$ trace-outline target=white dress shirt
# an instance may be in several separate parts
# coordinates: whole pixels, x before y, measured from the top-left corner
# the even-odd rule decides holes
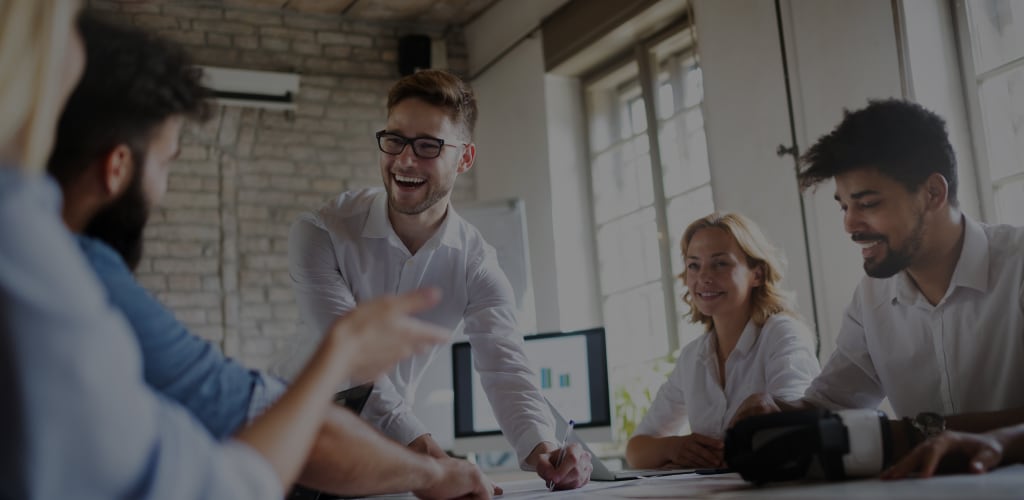
[[[494,249],[484,241],[478,231],[459,216],[451,206],[438,232],[413,256],[392,228],[387,213],[387,194],[380,188],[345,192],[316,212],[303,214],[293,225],[289,237],[289,263],[300,312],[303,352],[295,353],[286,370],[294,373],[335,319],[364,301],[389,294],[398,294],[424,287],[437,287],[444,293],[439,305],[417,317],[452,331],[453,337],[461,327],[470,341],[476,368],[500,427],[522,461],[541,440],[556,443],[552,417],[536,385],[523,348],[523,339],[518,329],[513,288],[498,265]],[[378,381],[362,415],[389,436],[404,444],[430,431],[411,412],[411,403],[424,372],[436,355],[449,347],[441,346],[402,361],[386,378]]]
[[[806,400],[827,408],[875,408],[887,395],[897,416],[913,416],[920,412],[954,414],[1024,407],[1024,287],[1024,228],[981,224],[965,216],[965,231],[961,253],[946,293],[937,305],[931,305],[904,271],[888,279],[863,278],[845,314],[835,351],[807,392]]]
[[[726,428],[740,404],[751,394],[762,392],[784,400],[795,400],[800,398],[813,378],[819,373],[820,367],[814,352],[814,341],[809,329],[800,321],[786,314],[774,314],[760,328],[752,321],[748,321],[737,344],[726,360],[724,388],[720,382],[717,355],[717,339],[714,331],[709,331],[683,348],[668,379],[659,389],[649,410],[633,434],[661,437],[681,434],[687,419],[692,432],[723,439]]]

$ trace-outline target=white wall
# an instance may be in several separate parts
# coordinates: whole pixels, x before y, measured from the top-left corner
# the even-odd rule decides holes
[[[981,204],[976,171],[976,160],[973,153],[959,57],[954,28],[953,16],[948,2],[944,0],[901,0],[903,23],[908,59],[910,97],[945,118],[954,150],[958,161],[959,198],[963,211],[977,219],[981,219]]]
[[[510,48],[521,38],[539,26],[541,20],[569,1],[567,0],[506,0],[496,2],[465,28],[466,43],[473,48],[469,52],[469,75],[476,75],[488,64],[498,59],[502,52]]]
[[[737,211],[752,218],[761,228],[769,239],[783,251],[789,263],[785,288],[796,291],[799,311],[810,324],[813,318],[810,278],[799,201],[794,160],[791,156],[778,157],[776,147],[792,143],[787,108],[781,50],[775,23],[774,3],[760,0],[729,1],[697,0],[694,5],[705,92],[704,111],[715,206],[719,211]]]
[[[551,75],[545,78],[545,99],[547,103],[547,118],[553,211],[552,213],[556,252],[560,331],[571,331],[603,325],[600,303],[600,292],[598,283],[593,215],[588,172],[589,162],[585,146],[586,124],[584,118],[582,91],[578,79]]]
[[[867,0],[856,2],[837,0],[789,0],[782,3],[783,19],[794,99],[797,139],[801,151],[805,151],[821,136],[829,132],[841,121],[844,108],[853,109],[863,108],[871,98],[901,97],[902,93],[895,24],[890,0]],[[821,355],[824,360],[834,348],[834,342],[846,307],[857,284],[863,275],[861,258],[858,249],[843,230],[841,214],[835,201],[833,183],[827,182],[804,194],[820,322]]]
[[[472,83],[477,94],[479,113],[475,140],[478,152],[476,166],[478,200],[493,200],[515,197],[524,199],[527,215],[527,235],[536,303],[537,327],[540,331],[557,331],[560,325],[551,187],[546,119],[545,81],[540,39],[538,35],[526,40]]]

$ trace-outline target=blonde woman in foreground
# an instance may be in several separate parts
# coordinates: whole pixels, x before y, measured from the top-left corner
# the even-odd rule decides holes
[[[779,288],[783,275],[782,265],[775,249],[752,221],[736,213],[715,213],[690,223],[682,237],[681,248],[685,271],[680,276],[687,290],[682,300],[690,307],[691,322],[704,324],[706,333],[683,348],[674,369],[657,393],[649,411],[628,443],[626,455],[631,468],[652,468],[668,466],[687,468],[723,468],[723,437],[735,411],[747,396],[756,392],[767,392],[784,399],[798,399],[820,370],[811,333],[793,311],[788,294]],[[680,436],[688,421],[691,433]]]
[[[298,473],[322,424],[336,386],[345,379],[375,379],[402,358],[446,340],[446,333],[407,316],[430,307],[438,301],[438,292],[427,290],[367,303],[331,325],[316,353],[288,391],[262,415],[225,442],[215,441],[182,407],[156,395],[144,382],[138,346],[124,319],[113,308],[61,220],[59,187],[42,174],[61,108],[81,74],[85,61],[81,41],[73,25],[79,3],[69,0],[0,0],[0,399],[6,404],[0,418],[5,437],[0,442],[0,498],[64,498],[87,499],[136,498],[220,498],[280,499]],[[454,496],[490,497],[478,472],[463,479],[472,487]]]

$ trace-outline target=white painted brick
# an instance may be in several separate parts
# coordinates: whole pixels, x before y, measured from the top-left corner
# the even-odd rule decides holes
[[[173,274],[190,273],[213,273],[217,272],[219,266],[215,260],[203,259],[187,259],[165,258],[159,258],[152,261],[153,271],[157,273]]]
[[[272,307],[273,319],[280,321],[298,321],[298,308],[293,304],[274,304]]]
[[[244,23],[265,26],[270,26],[282,24],[281,14],[269,12],[256,12],[227,9],[224,13],[224,19],[231,21],[238,21]]]
[[[166,291],[167,289],[167,276],[160,274],[143,274],[136,277],[141,286],[152,293]]]
[[[290,50],[290,43],[289,39],[267,36],[260,36],[260,48],[266,50],[279,51],[281,52]]]
[[[184,5],[167,3],[163,7],[163,13],[172,16],[188,18],[211,19],[220,19],[224,16],[220,9],[188,6]]]
[[[283,288],[268,289],[268,301],[272,303],[279,304],[283,303],[290,304],[295,302],[294,292],[292,290]]]
[[[233,42],[233,46],[240,49],[255,49],[259,48],[259,39],[257,36],[245,35],[236,35],[232,37]]]
[[[244,356],[257,356],[268,357],[274,354],[274,346],[272,340],[265,338],[248,338],[243,340],[242,344],[242,352]]]
[[[219,305],[221,299],[220,294],[208,292],[161,292],[158,296],[162,303],[171,308],[204,307],[204,306],[213,307]]]
[[[242,270],[240,273],[240,286],[259,286],[263,285],[268,286],[273,284],[272,276],[262,271],[252,271]]]
[[[248,35],[257,33],[256,28],[248,24],[236,22],[203,20],[196,20],[192,22],[192,29],[198,31],[239,35]]]
[[[222,292],[221,279],[219,276],[201,276],[202,290],[207,291]]]
[[[202,284],[200,276],[196,275],[183,275],[172,275],[168,277],[168,287],[170,291],[202,291]]]
[[[288,260],[286,256],[280,255],[248,255],[243,260],[245,269],[270,270],[288,270]]]
[[[190,308],[180,307],[175,311],[175,315],[178,320],[188,324],[196,324],[201,325],[207,323],[207,315],[206,310],[199,308]]]
[[[190,328],[190,330],[201,338],[205,339],[217,345],[223,338],[223,328],[218,325],[212,326],[195,326]]]
[[[174,17],[156,14],[138,14],[132,17],[132,23],[140,28],[152,30],[167,29],[179,29],[178,19]]]
[[[306,42],[314,42],[316,39],[315,33],[311,31],[287,27],[281,27],[261,26],[259,30],[260,37],[272,37],[289,40],[294,40]]]

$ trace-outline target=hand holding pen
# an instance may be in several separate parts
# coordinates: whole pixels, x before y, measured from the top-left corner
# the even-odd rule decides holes
[[[568,439],[573,429],[575,424],[574,420],[569,420],[569,421],[560,444],[557,460],[552,464],[556,471],[564,460],[565,455],[568,443]],[[553,490],[555,486],[555,481],[548,481],[546,486],[549,490]]]

